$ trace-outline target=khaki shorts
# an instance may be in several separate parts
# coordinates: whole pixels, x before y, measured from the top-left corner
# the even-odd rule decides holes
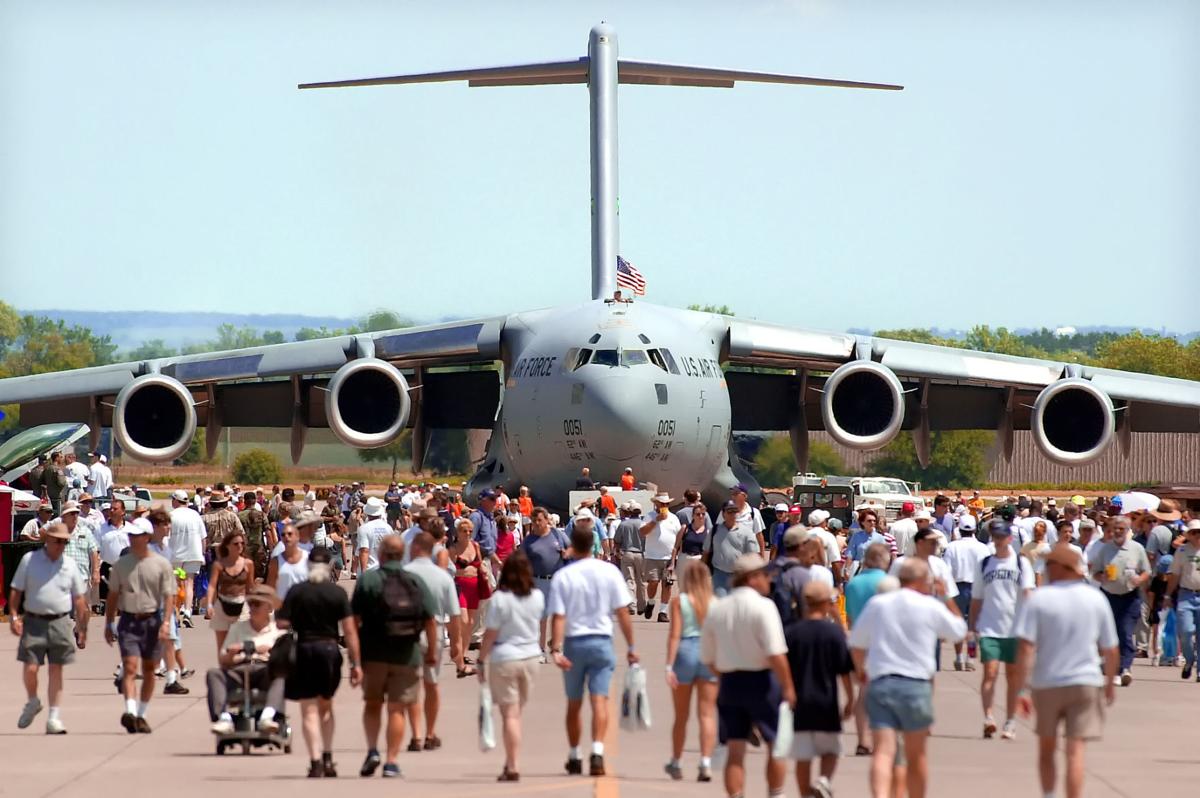
[[[74,622],[68,615],[52,620],[25,615],[23,632],[17,648],[17,659],[23,663],[41,665],[47,662],[52,665],[63,665],[70,664],[75,660],[76,643],[74,634],[75,626]]]
[[[438,660],[435,664],[430,665],[425,662],[425,657],[428,651],[428,642],[424,631],[422,631],[419,640],[419,646],[422,659],[422,677],[424,681],[430,684],[437,684],[439,680],[439,676],[441,663],[441,650],[439,645]],[[440,623],[437,626],[439,638],[440,638],[443,627]]]
[[[420,696],[420,671],[417,667],[380,662],[370,661],[363,664],[363,695],[365,701],[374,702],[386,701],[390,703],[416,704]]]
[[[1102,738],[1104,723],[1104,707],[1101,688],[1097,687],[1077,685],[1033,690],[1032,698],[1036,713],[1036,731],[1039,737],[1057,737],[1060,722],[1066,721],[1065,737],[1075,739],[1094,740]]]
[[[666,580],[667,572],[671,560],[658,560],[646,559],[644,562],[644,577],[647,582],[662,582]]]
[[[532,693],[534,678],[539,662],[539,656],[530,658],[493,663],[489,665],[488,681],[494,703],[499,706],[518,704],[523,707]]]
[[[789,758],[796,760],[805,761],[828,755],[837,756],[841,754],[841,744],[840,733],[824,731],[795,731]]]
[[[214,599],[212,610],[212,617],[209,622],[211,631],[227,631],[231,628],[232,624],[240,620],[245,620],[249,618],[249,602],[242,602],[242,606],[240,614],[237,617],[226,614],[219,599]]]

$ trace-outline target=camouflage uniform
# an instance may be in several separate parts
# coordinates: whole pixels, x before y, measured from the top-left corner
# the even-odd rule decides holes
[[[240,519],[229,507],[222,507],[202,516],[207,535],[207,544],[210,549],[214,549],[232,532],[245,532]]]
[[[255,564],[255,572],[265,577],[269,552],[266,550],[267,538],[266,534],[269,524],[266,513],[252,505],[238,514],[238,518],[247,536],[246,556]]]

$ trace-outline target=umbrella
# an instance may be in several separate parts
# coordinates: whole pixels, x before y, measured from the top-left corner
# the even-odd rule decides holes
[[[1158,509],[1161,500],[1156,496],[1145,492],[1133,491],[1120,494],[1113,499],[1114,503],[1119,503],[1123,514],[1128,514],[1137,511],[1153,511]]]

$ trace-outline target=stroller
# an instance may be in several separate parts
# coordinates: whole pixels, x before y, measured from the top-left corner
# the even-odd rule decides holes
[[[249,754],[252,748],[269,746],[290,754],[292,750],[292,730],[288,719],[282,715],[275,715],[281,726],[275,734],[258,729],[258,717],[265,705],[265,692],[249,687],[251,668],[249,664],[234,665],[231,670],[242,677],[242,687],[231,690],[228,699],[228,708],[234,720],[234,730],[227,734],[218,735],[216,745],[216,755],[224,755],[227,749],[240,745],[243,754]]]

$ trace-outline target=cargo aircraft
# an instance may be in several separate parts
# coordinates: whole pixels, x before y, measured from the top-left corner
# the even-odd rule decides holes
[[[614,481],[624,468],[678,497],[686,487],[700,487],[711,503],[739,482],[754,484],[731,449],[732,431],[789,431],[797,464],[805,468],[809,430],[825,430],[846,447],[881,448],[903,430],[911,430],[920,459],[929,461],[931,430],[995,429],[1000,450],[1011,456],[1013,429],[1029,429],[1044,456],[1060,464],[1087,464],[1115,442],[1127,451],[1132,432],[1200,432],[1200,383],[1099,368],[794,327],[615,298],[618,245],[617,101],[619,84],[730,88],[738,81],[891,91],[901,86],[620,59],[615,31],[603,23],[591,30],[586,55],[571,60],[305,84],[306,89],[465,81],[475,88],[585,83],[590,95],[591,205],[591,299],[562,306],[448,323],[219,352],[165,358],[0,380],[0,403],[21,403],[23,423],[87,422],[94,434],[110,425],[124,454],[142,461],[170,461],[185,451],[199,424],[205,425],[210,454],[224,426],[290,427],[293,459],[300,458],[307,428],[326,426],[349,447],[383,446],[412,427],[414,469],[420,470],[431,430],[453,428],[491,429],[486,454],[468,485],[468,497],[493,484],[534,486],[540,500],[561,507],[584,465],[600,481]]]

